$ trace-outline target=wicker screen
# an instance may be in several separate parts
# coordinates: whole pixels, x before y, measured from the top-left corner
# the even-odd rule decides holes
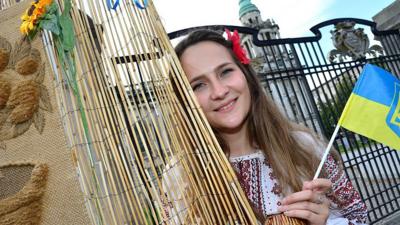
[[[74,50],[69,53],[61,52],[57,47],[56,39],[49,32],[43,32],[42,37],[54,72],[57,98],[69,148],[75,161],[85,199],[93,224],[255,224],[255,218],[244,194],[227,159],[218,144],[209,125],[195,100],[194,96],[155,9],[151,1],[123,1],[73,0],[71,13],[76,41]],[[59,5],[63,6],[64,2],[59,0]]]

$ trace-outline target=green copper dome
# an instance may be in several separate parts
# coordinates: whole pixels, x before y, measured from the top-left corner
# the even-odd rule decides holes
[[[239,18],[240,18],[245,14],[247,13],[257,11],[255,12],[260,12],[258,8],[253,4],[252,5],[251,0],[240,0],[239,3]]]

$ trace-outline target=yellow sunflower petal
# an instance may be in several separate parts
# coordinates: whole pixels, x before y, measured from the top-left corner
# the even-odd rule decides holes
[[[34,25],[33,22],[29,22],[28,25],[29,30],[33,30],[34,29]]]
[[[21,20],[27,20],[29,18],[28,13],[29,10],[26,10],[24,14],[21,16]]]
[[[25,14],[21,16],[21,20],[24,21],[28,19],[30,17]]]
[[[23,34],[28,34],[28,22],[23,22],[20,27],[20,32]]]

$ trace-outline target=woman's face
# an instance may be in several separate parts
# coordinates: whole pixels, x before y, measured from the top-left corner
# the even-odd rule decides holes
[[[204,41],[191,46],[185,50],[181,57],[181,63],[200,105],[212,127],[222,132],[230,133],[243,129],[250,109],[251,100],[249,88],[244,74],[235,63],[228,50],[223,46],[211,41]]]

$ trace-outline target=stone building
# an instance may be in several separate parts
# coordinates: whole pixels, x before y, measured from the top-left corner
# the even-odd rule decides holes
[[[259,72],[263,73],[281,68],[285,68],[292,67],[295,63],[290,53],[291,51],[287,52],[277,47],[271,48],[261,48],[254,45],[252,41],[252,37],[248,35],[244,35],[242,38],[242,43],[249,55],[252,60],[254,68]],[[258,39],[263,40],[267,40],[280,39],[280,33],[278,23],[277,25],[273,19],[268,19],[264,20],[262,19],[260,11],[257,6],[252,3],[251,0],[239,0],[239,19],[243,26],[253,28],[259,30]],[[266,65],[267,61],[274,62]]]
[[[378,31],[379,30],[383,30],[400,29],[400,0],[397,0],[379,12],[374,16],[372,18],[377,24]]]
[[[283,45],[277,45],[262,47],[254,46],[252,36],[248,35],[241,35],[242,44],[248,53],[251,60],[251,64],[260,76],[262,84],[267,92],[277,104],[280,109],[292,120],[301,123],[310,125],[310,123],[316,124],[315,119],[317,113],[316,109],[305,109],[310,107],[310,96],[305,96],[305,98],[298,98],[307,86],[305,77],[299,76],[294,76],[294,72],[286,72],[289,70],[299,69],[301,66],[295,58],[293,54],[295,50]],[[272,19],[263,20],[259,9],[249,0],[239,0],[239,19],[243,26],[253,28],[259,30],[258,37],[259,40],[275,40],[281,38],[278,24]]]

